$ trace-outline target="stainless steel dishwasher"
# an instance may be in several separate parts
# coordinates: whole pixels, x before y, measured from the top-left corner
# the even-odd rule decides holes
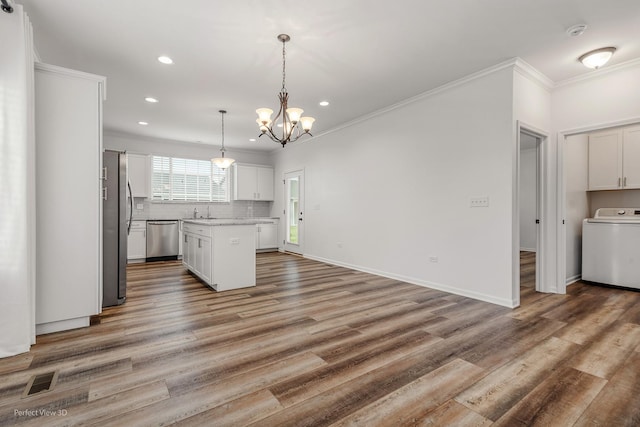
[[[177,259],[179,248],[179,221],[175,220],[154,220],[147,221],[146,246],[146,260],[151,261]]]

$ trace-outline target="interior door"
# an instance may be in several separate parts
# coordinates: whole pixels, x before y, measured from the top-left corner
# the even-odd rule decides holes
[[[285,216],[285,232],[284,247],[285,251],[292,252],[298,254],[303,254],[304,242],[304,170],[290,172],[285,174],[284,185],[284,195],[285,199],[284,204],[285,208],[284,212]]]

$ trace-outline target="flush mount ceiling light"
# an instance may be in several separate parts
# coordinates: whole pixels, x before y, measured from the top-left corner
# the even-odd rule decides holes
[[[315,120],[313,117],[301,117],[303,110],[299,108],[292,108],[288,107],[288,95],[285,84],[285,55],[286,57],[285,46],[286,42],[290,41],[290,36],[286,34],[281,34],[276,37],[282,44],[282,88],[278,95],[280,102],[279,110],[275,118],[271,119],[272,110],[268,108],[260,108],[256,110],[258,117],[257,122],[261,132],[260,137],[266,135],[275,142],[280,143],[283,147],[289,142],[293,142],[303,135],[311,135],[310,131]],[[274,123],[283,130],[274,129]]]
[[[226,114],[226,110],[218,110],[221,114],[222,126],[222,142],[220,151],[222,156],[211,159],[212,162],[218,167],[222,169],[226,169],[236,161],[234,159],[225,157],[224,136],[224,114]]]
[[[161,56],[157,58],[158,61],[164,64],[168,65],[173,64],[173,60],[170,57],[166,56]]]
[[[151,97],[146,97],[145,100],[146,102],[153,103],[157,103],[159,102],[158,99]]]
[[[148,122],[143,121],[139,121],[138,124],[143,126],[147,126],[148,124]]]
[[[612,56],[616,49],[615,47],[605,47],[588,52],[583,55],[579,57],[579,61],[588,68],[597,69],[606,64]]]

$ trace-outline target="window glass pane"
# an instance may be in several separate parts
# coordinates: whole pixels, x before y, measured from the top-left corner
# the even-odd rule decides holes
[[[153,156],[152,187],[154,200],[199,201],[229,202],[229,187],[228,170],[219,169],[209,161]]]

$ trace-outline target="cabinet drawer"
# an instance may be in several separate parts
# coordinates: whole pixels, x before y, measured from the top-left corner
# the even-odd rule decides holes
[[[211,237],[212,235],[211,228],[213,228],[209,226],[187,223],[183,223],[183,232],[190,233],[206,237]]]
[[[135,220],[131,221],[131,229],[134,230],[142,230],[142,229],[146,230],[146,220]]]

